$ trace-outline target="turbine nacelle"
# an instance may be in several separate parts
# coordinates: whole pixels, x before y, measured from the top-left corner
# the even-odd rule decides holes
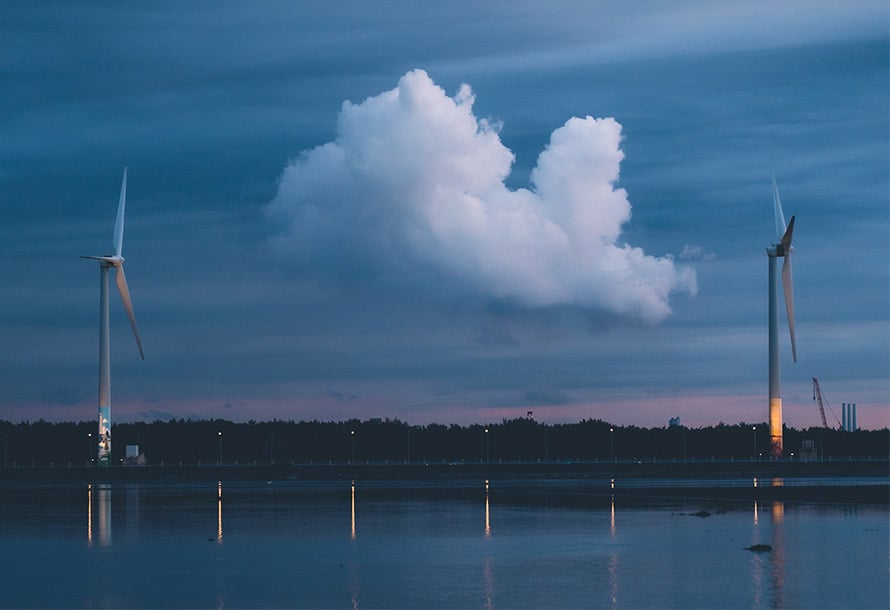
[[[787,256],[790,257],[790,255],[795,250],[791,247],[786,247],[781,244],[774,244],[766,249],[767,255],[774,258],[783,258]]]
[[[123,257],[111,255],[99,256],[87,256],[85,255],[80,257],[82,258],[96,260],[100,261],[101,265],[107,268],[113,267],[118,268],[122,266],[125,260]]]

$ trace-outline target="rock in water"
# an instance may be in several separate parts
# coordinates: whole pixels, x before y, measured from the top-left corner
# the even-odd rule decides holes
[[[745,548],[745,550],[749,550],[755,552],[765,552],[772,551],[772,546],[767,544],[756,544]]]

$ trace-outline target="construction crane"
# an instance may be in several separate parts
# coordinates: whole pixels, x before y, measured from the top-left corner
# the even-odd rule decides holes
[[[813,385],[813,400],[818,402],[818,405],[823,427],[828,428],[823,402],[823,396],[817,377],[812,377]],[[842,427],[840,422],[838,420],[838,430]],[[832,410],[832,414],[837,422],[837,417]]]

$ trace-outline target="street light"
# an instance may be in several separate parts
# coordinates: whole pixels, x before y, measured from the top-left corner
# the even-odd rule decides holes
[[[489,433],[489,429],[485,428],[486,450],[486,463],[490,463],[490,448]]]
[[[222,465],[222,432],[218,430],[218,465]]]
[[[93,449],[92,442],[92,433],[88,433],[88,463],[87,461],[88,466],[92,464]]]
[[[753,438],[753,450],[752,459],[756,461],[757,453],[757,448],[756,426],[752,426]]]
[[[610,460],[614,462],[614,428],[610,426]]]
[[[355,459],[354,446],[355,435],[355,431],[351,429],[351,457],[350,464],[354,463]]]

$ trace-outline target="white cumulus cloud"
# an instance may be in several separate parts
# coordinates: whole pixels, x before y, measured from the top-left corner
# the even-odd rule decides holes
[[[694,270],[675,264],[672,256],[654,257],[620,240],[622,227],[632,217],[626,190],[615,187],[623,154],[620,147],[621,125],[612,118],[572,118],[553,132],[532,173],[530,189],[509,189],[505,184],[515,156],[500,140],[497,125],[473,115],[474,94],[466,84],[451,98],[423,70],[414,70],[402,76],[397,87],[356,104],[345,101],[338,117],[335,140],[306,151],[288,163],[281,176],[277,194],[265,211],[279,230],[273,241],[279,256],[337,281],[379,281],[419,287],[436,283],[490,298],[506,299],[528,307],[570,305],[601,309],[654,322],[670,314],[669,297],[674,291],[697,292]]]

